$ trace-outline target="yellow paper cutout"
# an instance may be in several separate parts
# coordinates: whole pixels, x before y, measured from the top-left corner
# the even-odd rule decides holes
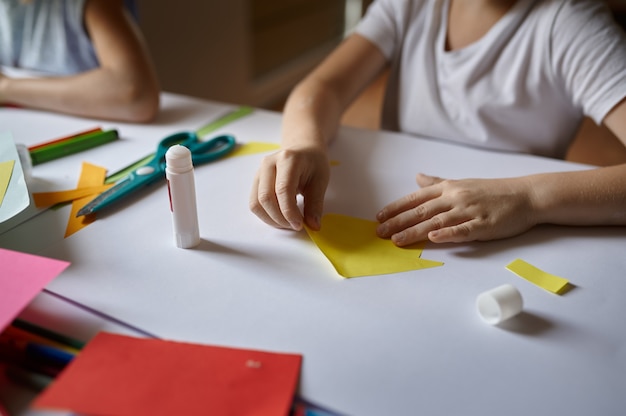
[[[99,186],[80,188],[69,190],[49,192],[33,193],[33,199],[37,207],[48,207],[60,203],[72,201],[83,197],[96,195],[112,187],[115,184],[108,184]]]
[[[79,210],[93,199],[98,194],[93,194],[73,200],[71,211],[66,230],[65,236],[66,238],[96,220],[95,213],[77,217],[77,214]],[[106,175],[106,169],[84,162],[83,162],[77,188],[83,188],[103,186]]]
[[[225,157],[234,157],[247,155],[266,152],[279,149],[280,145],[275,143],[259,142],[249,142],[247,143],[239,144],[233,151]]]
[[[15,163],[15,160],[8,160],[10,161],[0,162],[0,205],[2,205],[12,175]]]
[[[394,273],[440,266],[444,263],[419,258],[427,242],[421,242],[408,247],[401,248],[394,245],[390,240],[379,238],[376,234],[377,222],[338,214],[326,214],[322,219],[322,227],[320,231],[314,231],[305,226],[307,233],[331,262],[339,274],[347,278]]]
[[[530,264],[521,259],[517,259],[506,266],[507,269],[532,283],[546,290],[556,294],[561,294],[567,287],[569,283],[567,279],[545,272]]]

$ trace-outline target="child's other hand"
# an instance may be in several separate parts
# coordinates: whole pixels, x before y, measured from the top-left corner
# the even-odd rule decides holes
[[[265,157],[255,177],[250,197],[250,210],[268,224],[278,228],[302,230],[304,220],[311,229],[319,230],[325,192],[328,185],[330,172],[329,163],[325,150],[314,147],[290,147]],[[304,217],[298,207],[296,198],[299,193],[304,196]]]
[[[377,230],[378,235],[383,238],[390,238],[397,246],[404,246],[428,239],[436,243],[500,239],[520,234],[536,224],[533,214],[532,197],[532,187],[526,178],[448,180],[422,174],[418,174],[417,182],[422,188],[384,207],[377,215],[377,219],[380,223]]]

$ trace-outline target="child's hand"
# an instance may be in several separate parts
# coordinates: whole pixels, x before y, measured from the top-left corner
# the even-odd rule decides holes
[[[390,238],[397,246],[405,246],[427,239],[435,243],[498,239],[520,234],[536,224],[531,198],[532,188],[526,178],[445,180],[440,178],[419,174],[416,182],[423,188],[385,206],[377,215],[377,219],[381,223],[376,231],[381,238]]]
[[[328,185],[330,172],[329,163],[325,150],[313,147],[291,147],[277,152],[264,158],[254,180],[250,198],[250,209],[262,220],[273,227],[297,230],[302,229],[304,220],[311,229],[319,230],[325,192]],[[304,217],[301,213],[296,200],[298,193],[304,196]]]

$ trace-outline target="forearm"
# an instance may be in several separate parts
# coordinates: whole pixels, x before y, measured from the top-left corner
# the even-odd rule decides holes
[[[328,143],[334,138],[343,113],[354,99],[371,83],[386,65],[386,58],[374,44],[359,35],[351,35],[322,63],[294,89],[287,102],[284,113],[283,128],[283,146],[287,147],[307,145],[325,149]]]
[[[342,110],[334,93],[320,80],[306,80],[295,88],[288,99],[284,110],[282,130],[282,144],[284,148],[303,147],[313,147],[325,150],[335,134],[337,130]]]
[[[153,118],[158,110],[159,103],[158,92],[158,86],[155,80],[145,79],[105,68],[100,68],[73,76],[49,78],[20,79],[6,78],[0,79],[0,95],[2,102],[8,102],[28,107],[60,112],[86,117],[109,119],[134,122],[145,122]]]
[[[531,203],[534,209],[536,223],[546,223],[568,225],[626,225],[626,164],[583,171],[544,174],[529,176],[528,181],[531,197]]]

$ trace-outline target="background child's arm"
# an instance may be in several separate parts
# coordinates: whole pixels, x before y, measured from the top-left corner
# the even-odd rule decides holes
[[[17,79],[0,76],[0,102],[9,102],[36,108],[67,113],[81,116],[135,122],[145,122],[151,120],[158,113],[159,101],[159,87],[156,75],[143,40],[132,18],[126,11],[121,0],[88,0],[85,7],[85,25],[90,36],[100,63],[100,67],[77,75],[51,78]]]

